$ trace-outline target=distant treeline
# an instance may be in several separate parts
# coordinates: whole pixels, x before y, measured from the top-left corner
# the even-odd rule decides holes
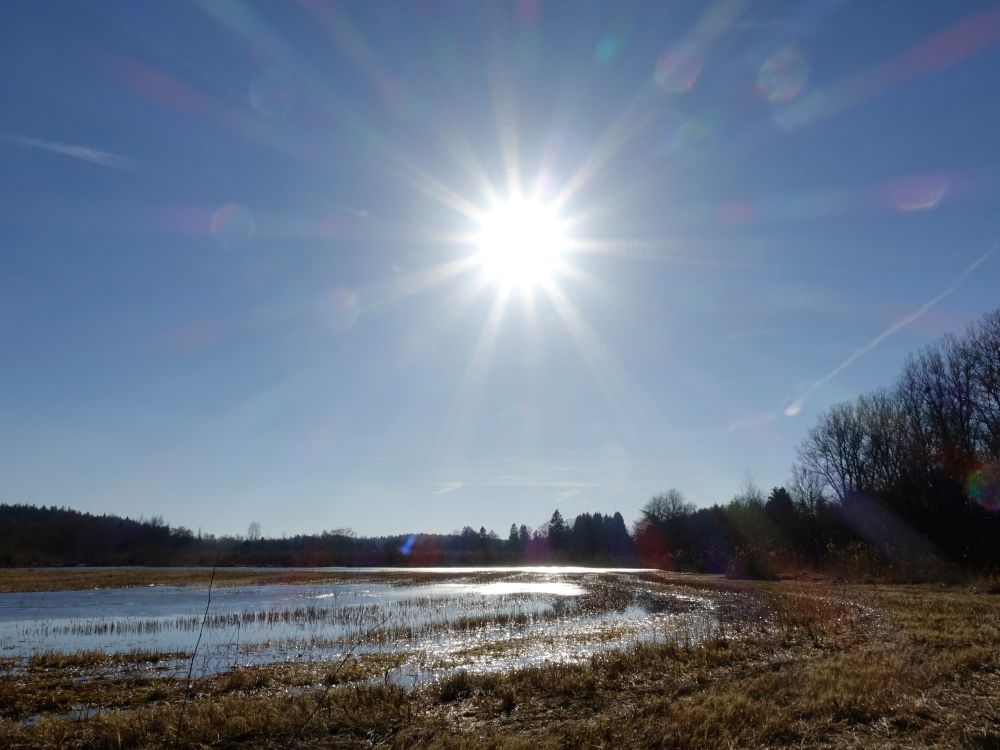
[[[302,566],[453,565],[560,563],[645,566],[766,578],[784,572],[815,570],[853,577],[870,576],[917,580],[938,578],[962,571],[1000,571],[1000,309],[969,328],[963,337],[947,336],[909,359],[895,385],[835,406],[819,418],[800,447],[787,487],[774,487],[767,496],[749,479],[729,504],[697,509],[673,488],[650,499],[630,534],[621,515],[581,514],[568,524],[557,509],[541,528],[512,525],[506,538],[484,528],[466,527],[459,533],[363,537],[344,530],[276,539],[261,538],[259,524],[251,523],[246,537],[215,537],[165,525],[161,518],[135,521],[112,516],[96,516],[63,508],[0,504],[0,565],[193,565],[220,564]]]
[[[1,504],[0,509],[0,566],[155,565],[210,565],[311,566],[370,566],[393,565],[427,566],[571,563],[627,566],[636,562],[632,540],[621,515],[580,514],[570,526],[556,509],[548,523],[537,529],[514,525],[505,539],[482,527],[477,531],[470,526],[455,534],[416,534],[362,538],[347,529],[281,538],[262,538],[257,523],[251,523],[246,537],[202,535],[183,527],[170,527],[159,518],[136,521],[112,515],[95,515],[64,508]]]

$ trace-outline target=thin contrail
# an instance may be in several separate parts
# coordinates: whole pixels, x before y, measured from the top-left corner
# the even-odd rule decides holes
[[[130,159],[115,154],[84,146],[15,135],[7,133],[0,133],[0,142],[22,147],[41,150],[74,158],[107,167],[119,169],[128,169],[131,165]]]
[[[851,353],[847,358],[821,379],[812,383],[805,393],[786,407],[784,411],[785,415],[790,417],[798,414],[804,406],[806,399],[821,387],[835,377],[862,356],[876,348],[880,343],[893,334],[920,318],[939,302],[957,290],[968,276],[996,252],[996,245],[965,269],[952,284],[922,306],[907,316],[895,322],[865,345]]]
[[[439,489],[432,492],[431,494],[438,495],[447,494],[456,491],[464,486],[464,482],[450,482],[443,487]]]

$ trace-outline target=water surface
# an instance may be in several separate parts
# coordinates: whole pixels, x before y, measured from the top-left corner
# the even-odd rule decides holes
[[[206,586],[172,586],[0,594],[0,656],[26,658],[41,652],[96,650],[111,654],[144,651],[191,653],[198,642],[197,673],[220,672],[243,664],[335,658],[353,648],[356,652],[395,652],[401,655],[400,674],[423,674],[460,668],[484,671],[548,662],[577,662],[598,651],[647,640],[700,639],[718,623],[717,606],[710,598],[681,586],[657,584],[637,570],[544,567],[540,568],[344,569],[371,580],[322,583],[215,586],[210,597]]]

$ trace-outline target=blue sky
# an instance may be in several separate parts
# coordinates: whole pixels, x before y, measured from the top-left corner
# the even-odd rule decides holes
[[[542,523],[550,514],[621,510],[629,521],[652,493],[674,485],[699,505],[728,500],[748,472],[765,488],[785,482],[797,445],[817,415],[831,404],[893,380],[907,354],[1000,304],[1000,98],[1000,6],[967,2],[570,2],[205,2],[15,2],[0,14],[0,499],[150,517],[218,533],[240,533],[255,519],[269,536],[349,526],[364,534]],[[563,229],[562,251],[542,282],[508,285],[479,262],[483,217],[516,196],[545,208]]]

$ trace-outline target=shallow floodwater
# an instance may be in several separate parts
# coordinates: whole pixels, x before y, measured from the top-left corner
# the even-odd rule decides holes
[[[699,640],[718,623],[715,603],[707,597],[644,580],[637,571],[566,568],[440,569],[436,570],[354,569],[350,573],[373,576],[371,581],[294,584],[215,586],[209,600],[206,586],[154,586],[138,588],[0,594],[0,657],[29,657],[37,653],[94,650],[110,653],[142,651],[189,654],[199,643],[195,671],[205,675],[246,664],[334,658],[352,648],[357,652],[398,652],[401,656],[397,680],[413,679],[452,669],[499,670],[530,664],[579,661],[598,651],[647,640]],[[419,583],[399,582],[399,573],[421,572]],[[433,581],[433,573],[447,573],[447,580]]]

